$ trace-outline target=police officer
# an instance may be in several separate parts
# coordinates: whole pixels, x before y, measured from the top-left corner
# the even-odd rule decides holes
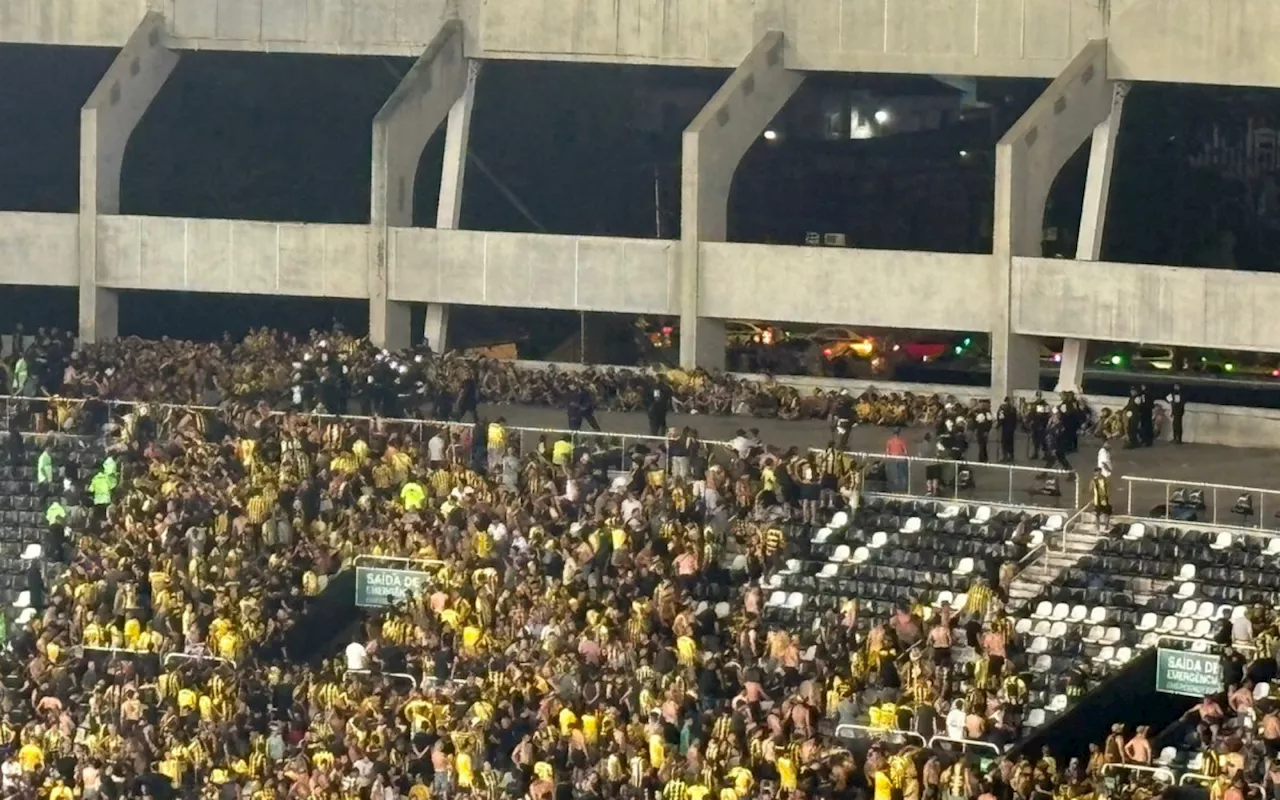
[[[989,438],[993,424],[992,416],[984,401],[979,407],[974,417],[974,427],[975,437],[978,447],[978,462],[987,463],[989,459],[988,446]]]
[[[1171,410],[1173,443],[1179,445],[1183,443],[1183,419],[1185,412],[1185,400],[1180,385],[1175,383],[1170,394],[1166,398]]]
[[[1000,430],[1001,461],[1005,463],[1011,463],[1015,461],[1015,437],[1018,421],[1017,410],[1010,397],[1006,397],[996,413],[996,423]]]
[[[1144,384],[1139,389],[1140,428],[1139,434],[1142,446],[1149,447],[1154,444],[1154,397]]]
[[[848,449],[848,441],[853,423],[855,413],[852,399],[847,389],[842,389],[835,402],[832,412],[832,419],[836,436],[836,441],[840,450],[843,451]]]
[[[1131,387],[1129,400],[1123,410],[1127,441],[1126,446],[1130,448],[1138,448],[1140,441],[1140,434],[1141,398],[1138,387]]]
[[[655,436],[664,435],[667,430],[667,415],[671,409],[672,399],[670,390],[665,382],[661,380],[656,380],[651,385],[646,394],[646,409],[649,423],[650,435]]]
[[[1029,421],[1030,436],[1029,449],[1029,459],[1034,460],[1040,459],[1043,446],[1047,458],[1049,446],[1045,439],[1050,417],[1050,408],[1038,390],[1030,412]]]

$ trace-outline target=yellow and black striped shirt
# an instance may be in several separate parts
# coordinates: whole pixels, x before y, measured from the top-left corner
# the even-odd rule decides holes
[[[687,783],[682,779],[678,777],[673,777],[664,786],[662,792],[662,800],[685,800],[687,789]]]

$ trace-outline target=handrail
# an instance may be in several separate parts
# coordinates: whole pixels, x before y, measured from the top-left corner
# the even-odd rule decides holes
[[[1064,521],[1061,529],[1059,532],[1062,545],[1062,549],[1058,552],[1066,552],[1068,549],[1069,533],[1072,525],[1077,523],[1084,514],[1095,506],[1091,501],[1083,505],[1074,513]],[[1050,537],[1046,537],[1047,543]]]
[[[1166,640],[1196,644],[1202,643],[1211,648],[1215,648],[1223,646],[1216,642],[1200,638],[1190,637],[1172,633],[1162,633],[1155,631],[1159,642]],[[1249,643],[1242,643],[1232,642],[1230,646],[1236,649],[1244,651],[1256,651],[1256,646]]]
[[[1272,499],[1273,507],[1280,507],[1280,490],[1254,487],[1210,483],[1192,480],[1178,480],[1140,476],[1126,475],[1120,478],[1126,482],[1126,517],[1137,520],[1159,520],[1176,522],[1170,515],[1172,496],[1177,489],[1195,490],[1200,489],[1208,490],[1211,496],[1205,508],[1212,513],[1212,520],[1183,523],[1188,527],[1208,526],[1232,529],[1267,539],[1276,538],[1279,534],[1266,528],[1267,497]],[[1250,525],[1240,524],[1233,521],[1219,521],[1218,491],[1237,493],[1242,495],[1257,496],[1258,506],[1253,515],[1257,523]],[[1165,517],[1154,517],[1145,512],[1134,513],[1134,493],[1135,485],[1160,486],[1164,488]]]
[[[234,661],[220,656],[208,655],[191,654],[183,652],[171,652],[164,656],[162,663],[165,668],[169,668],[171,660],[179,660],[201,662],[211,661],[216,662],[221,666],[234,669]]]
[[[1210,776],[1195,772],[1185,772],[1178,780],[1178,785],[1183,786],[1193,783],[1199,783],[1203,785],[1209,785],[1217,781],[1217,776]]]
[[[918,741],[921,747],[926,746],[926,741],[922,735],[913,731],[906,731],[894,728],[847,723],[836,726],[834,733],[835,738],[856,738],[855,736],[842,734],[842,731],[865,732],[873,739],[882,738],[891,739],[895,737],[903,739],[913,739]]]
[[[56,401],[82,405],[89,402],[100,402],[111,408],[144,406],[148,409],[194,411],[220,411],[227,407],[195,404],[182,404],[136,400],[127,400],[92,398],[74,398],[55,395],[30,397],[0,394],[0,403],[18,402],[25,403],[47,403]],[[345,414],[299,410],[284,411],[274,409],[267,412],[270,416],[279,417],[290,415],[349,421],[359,421],[436,427],[452,429],[471,429],[476,423],[458,421]],[[661,442],[669,442],[669,437],[658,435],[604,431],[576,430],[528,426],[504,425],[507,430],[543,434],[568,435],[574,437],[609,437]],[[698,439],[701,444],[716,446],[728,446],[730,441]]]
[[[1166,767],[1154,767],[1138,764],[1116,763],[1108,763],[1103,765],[1101,771],[1104,775],[1108,772],[1123,771],[1151,774],[1160,777],[1164,777],[1168,783],[1173,783],[1176,777],[1173,771]]]
[[[369,568],[379,568],[373,565],[361,564],[362,559],[377,561],[386,561],[423,566],[430,568],[439,568],[448,566],[447,562],[437,559],[420,558],[397,556],[387,556],[367,554],[359,554],[352,559],[352,566],[358,568],[362,567]]]
[[[993,743],[980,740],[961,739],[942,735],[936,735],[928,740],[928,746],[931,750],[938,742],[957,744],[962,745],[962,750],[970,747],[990,749],[997,757],[1002,753],[1001,749]]]
[[[417,687],[418,681],[411,675],[407,673],[393,672],[382,672],[381,676],[395,679],[405,681],[412,687]],[[366,675],[373,675],[372,670],[366,669],[347,669],[345,674]]]

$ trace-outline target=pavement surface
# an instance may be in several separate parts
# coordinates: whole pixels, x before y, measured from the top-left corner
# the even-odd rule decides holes
[[[1280,451],[1197,444],[1176,445],[1163,440],[1152,447],[1130,450],[1112,444],[1113,475],[1110,498],[1116,514],[1148,515],[1154,506],[1164,504],[1168,493],[1165,485],[1124,481],[1125,476],[1167,480],[1189,489],[1203,487],[1207,507],[1199,519],[1212,524],[1216,520],[1224,525],[1280,529]],[[763,441],[774,446],[824,447],[831,437],[828,423],[816,420],[791,421],[722,416],[670,415],[668,425],[694,427],[703,440],[730,440],[738,429],[758,428]],[[959,496],[980,500],[1073,508],[1073,487],[1063,485],[1061,499],[1035,497],[1028,492],[1040,483],[1033,470],[1010,472],[997,466],[970,465],[977,488],[961,492]],[[491,420],[502,415],[509,425],[557,429],[566,427],[565,412],[544,406],[482,406],[481,415]],[[1069,459],[1079,476],[1080,503],[1089,502],[1089,484],[1099,448],[1097,440],[1087,439]],[[602,411],[596,415],[604,431],[620,434],[648,434],[645,414]],[[850,451],[882,454],[891,432],[887,427],[857,426],[850,435]],[[1216,491],[1205,484],[1251,488],[1255,516],[1245,518],[1230,512],[1242,490],[1227,487]],[[924,426],[904,431],[912,455],[923,452]],[[1040,467],[1027,458],[1027,437],[1020,433],[1017,443],[1018,466]],[[913,463],[909,477],[912,493],[923,493],[923,468]],[[976,456],[976,447],[971,445],[970,456]]]

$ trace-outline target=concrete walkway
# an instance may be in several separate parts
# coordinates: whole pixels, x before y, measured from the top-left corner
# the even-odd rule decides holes
[[[1148,449],[1126,450],[1113,444],[1112,503],[1118,515],[1130,509],[1129,485],[1121,476],[1133,476],[1173,480],[1190,489],[1206,483],[1276,490],[1274,495],[1253,494],[1254,509],[1259,514],[1244,524],[1280,529],[1275,513],[1280,511],[1280,451],[1194,444],[1175,446],[1165,440]],[[674,415],[668,418],[668,425],[694,427],[705,440],[729,440],[739,428],[758,428],[763,441],[776,446],[823,447],[830,438],[829,425],[816,419],[790,422],[775,419]],[[567,425],[564,411],[550,408],[522,406],[486,406],[480,413],[490,419],[503,416],[510,425],[561,429]],[[997,502],[1010,495],[1008,470],[971,464],[977,489],[962,496]],[[599,412],[597,416],[603,428],[609,432],[639,434],[648,433],[647,418],[641,413]],[[891,431],[886,428],[859,425],[850,436],[850,450],[881,454]],[[1081,442],[1081,451],[1069,458],[1079,474],[1081,503],[1088,502],[1088,483],[1097,458],[1098,442],[1091,439]],[[1135,514],[1144,514],[1166,501],[1165,487],[1134,483],[1131,508]],[[1037,483],[1034,471],[1013,473],[1013,502],[1028,503],[1028,490]],[[1239,493],[1233,490],[1218,490],[1221,523],[1240,526],[1242,519],[1229,513]],[[919,426],[905,431],[912,455],[919,453],[926,429]],[[1019,434],[1017,449],[1020,466],[1040,466],[1027,461],[1027,437]],[[923,481],[923,469],[912,465],[911,484],[914,491]],[[1070,508],[1073,489],[1064,485],[1061,506]],[[1205,488],[1206,504],[1213,506],[1213,490]],[[1036,505],[1053,505],[1047,498],[1038,498]],[[1201,518],[1212,522],[1212,510]]]

